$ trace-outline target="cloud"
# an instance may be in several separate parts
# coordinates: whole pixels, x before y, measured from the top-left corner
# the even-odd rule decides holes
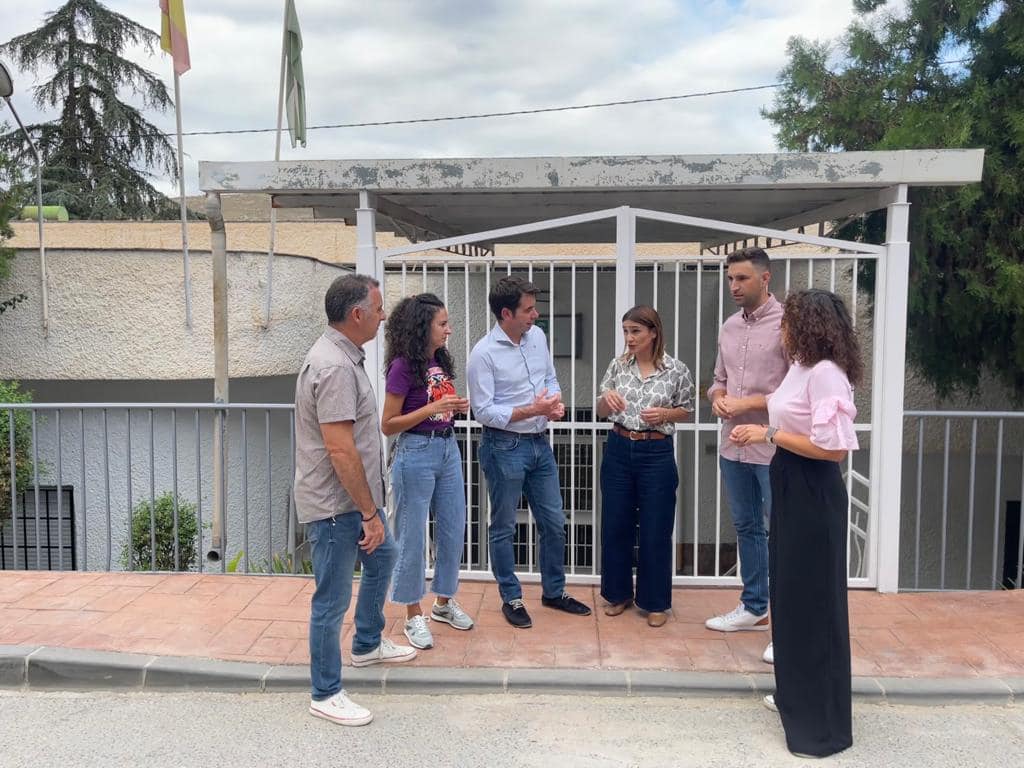
[[[852,18],[851,0],[713,0],[707,3],[655,0],[629,4],[604,0],[521,0],[517,2],[442,0],[413,3],[402,0],[296,0],[303,36],[309,124],[375,121],[510,110],[660,96],[773,83],[785,62],[785,41],[794,34],[823,39],[839,36]],[[774,97],[771,90],[642,105],[497,119],[309,132],[309,148],[292,150],[285,135],[282,158],[350,158],[610,154],[700,154],[773,151],[772,128],[758,113]],[[273,127],[276,121],[282,8],[280,0],[185,0],[193,69],[181,78],[183,115],[185,131]],[[187,188],[197,191],[197,159],[248,160],[272,158],[275,138],[271,134],[185,137]],[[155,30],[160,22],[154,0],[110,0],[106,5]],[[44,14],[17,4],[5,11],[6,39],[38,27]],[[134,51],[132,58],[171,82],[169,59]],[[39,117],[26,94],[29,77],[18,73],[17,107],[27,121]],[[169,113],[150,117],[159,127],[173,132],[174,115]]]

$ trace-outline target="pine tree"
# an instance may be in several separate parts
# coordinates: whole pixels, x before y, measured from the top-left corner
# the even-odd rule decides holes
[[[795,151],[878,150],[947,147],[983,147],[986,152],[982,184],[953,189],[913,189],[911,196],[911,272],[908,323],[908,354],[941,393],[977,388],[982,370],[990,370],[1024,401],[1024,158],[1024,3],[999,0],[853,0],[858,17],[842,39],[831,44],[796,38],[789,40],[789,62],[782,74],[783,87],[765,116],[776,125],[779,145]],[[880,242],[884,228],[884,214],[878,213],[845,229],[842,234]]]
[[[163,82],[152,73],[121,56],[127,46],[142,46],[152,53],[160,36],[126,17],[112,11],[96,0],[69,0],[57,10],[47,14],[42,27],[0,45],[0,51],[22,72],[54,71],[52,78],[32,89],[39,109],[56,108],[59,112],[57,119],[29,126],[44,161],[43,203],[65,206],[72,217],[91,219],[140,219],[175,216],[175,208],[150,182],[158,174],[176,178],[175,154],[169,140],[145,118],[142,109],[166,110],[173,103]],[[0,137],[0,149],[30,167],[31,154],[19,131],[9,131]],[[139,108],[120,99],[123,92],[141,104]]]

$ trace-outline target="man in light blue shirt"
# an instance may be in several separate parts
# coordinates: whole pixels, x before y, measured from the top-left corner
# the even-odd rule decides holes
[[[539,562],[542,584],[542,605],[577,615],[590,615],[590,609],[564,592],[565,524],[558,469],[546,435],[547,421],[560,419],[566,411],[543,331],[535,327],[537,287],[520,277],[508,275],[497,282],[487,297],[497,323],[474,347],[467,366],[470,400],[475,418],[484,426],[480,449],[480,463],[486,479],[492,508],[489,537],[491,567],[501,594],[503,615],[516,628],[527,628],[533,625],[522,599],[522,588],[515,573],[514,546],[516,511],[523,492],[539,529]]]

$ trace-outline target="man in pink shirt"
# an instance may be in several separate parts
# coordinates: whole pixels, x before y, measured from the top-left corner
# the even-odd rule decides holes
[[[713,385],[707,389],[713,412],[723,420],[720,453],[720,465],[728,503],[736,532],[743,587],[740,604],[732,612],[708,619],[705,624],[709,629],[726,632],[768,629],[768,564],[767,523],[771,501],[769,467],[775,446],[762,443],[740,446],[729,439],[730,432],[737,424],[768,424],[766,397],[778,387],[788,371],[789,363],[781,344],[782,306],[769,291],[770,259],[762,248],[746,248],[727,256],[727,273],[731,296],[740,309],[726,320],[720,330]],[[765,661],[772,662],[772,648],[770,644],[764,655]]]

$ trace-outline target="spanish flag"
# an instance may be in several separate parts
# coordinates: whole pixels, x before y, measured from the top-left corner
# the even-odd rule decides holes
[[[161,12],[161,48],[172,55],[174,71],[176,75],[182,75],[190,69],[190,62],[183,0],[159,0]]]

